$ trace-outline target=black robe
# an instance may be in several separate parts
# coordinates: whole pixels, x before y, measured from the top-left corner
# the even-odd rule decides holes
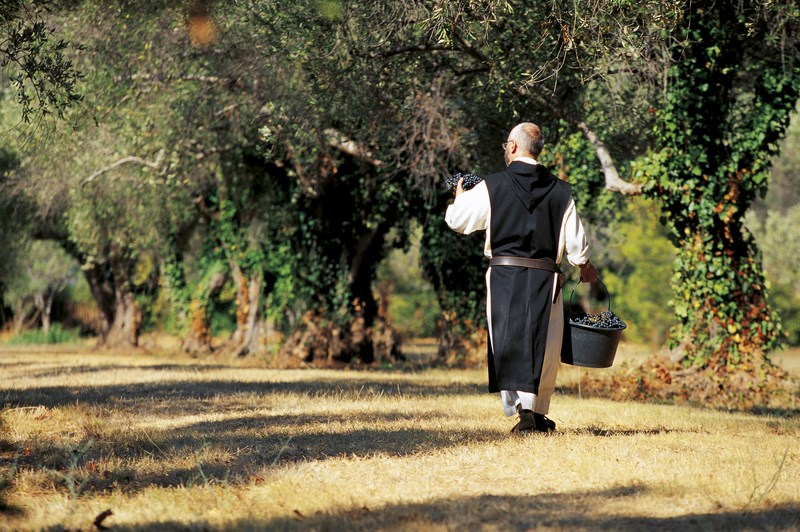
[[[542,371],[553,292],[555,274],[544,270],[510,266],[496,266],[491,268],[489,278],[491,325],[492,329],[488,348],[489,392],[505,390],[537,393]],[[490,232],[492,256],[509,256],[542,259],[556,261],[562,222],[571,199],[571,188],[569,184],[553,177],[543,166],[513,161],[505,171],[485,177],[491,206]]]

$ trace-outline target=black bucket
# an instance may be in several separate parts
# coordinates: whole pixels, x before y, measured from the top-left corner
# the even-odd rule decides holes
[[[607,368],[612,366],[622,333],[625,327],[611,329],[594,327],[570,322],[571,313],[566,313],[565,320],[564,335],[561,354],[561,362],[576,366],[594,368]],[[570,300],[570,310],[572,307],[572,299],[574,295],[575,288],[573,288]],[[609,299],[609,312],[611,307],[610,295],[606,289]]]

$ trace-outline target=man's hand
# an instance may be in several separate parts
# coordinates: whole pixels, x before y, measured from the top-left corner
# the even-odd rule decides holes
[[[595,267],[591,263],[587,263],[581,267],[580,278],[581,282],[593,283],[599,279],[599,275]]]
[[[464,192],[463,185],[464,178],[463,177],[458,180],[457,185],[454,192],[454,197],[456,197],[457,198],[460,194]]]

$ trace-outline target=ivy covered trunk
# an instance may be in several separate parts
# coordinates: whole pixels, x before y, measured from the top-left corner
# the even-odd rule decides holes
[[[197,298],[192,298],[188,305],[188,326],[186,334],[182,342],[181,348],[183,352],[194,354],[209,353],[212,349],[212,336],[209,317],[207,311],[207,306],[205,302]]]
[[[217,269],[216,263],[202,278],[187,304],[187,330],[182,345],[182,351],[195,354],[208,353],[212,351],[211,309],[212,305],[212,300],[219,292],[225,283],[226,277],[225,273]]]
[[[403,358],[399,350],[401,342],[399,335],[379,311],[372,288],[376,268],[385,251],[385,242],[388,226],[381,225],[373,229],[367,228],[360,235],[347,242],[348,248],[341,249],[342,240],[329,239],[332,243],[325,246],[325,253],[337,260],[321,261],[317,264],[337,264],[341,271],[319,273],[317,278],[326,278],[335,280],[328,287],[319,286],[319,299],[326,297],[338,304],[338,309],[332,312],[330,302],[326,301],[319,305],[319,309],[306,312],[295,330],[281,348],[283,354],[305,362],[328,367],[338,366],[354,360],[368,364],[378,361],[395,362]]]
[[[677,349],[676,358],[684,358],[689,365],[716,369],[741,367],[752,371],[765,355],[780,344],[780,328],[768,305],[765,283],[757,248],[751,236],[744,233],[740,220],[721,227],[705,226],[687,229],[676,260],[673,281],[675,311],[680,321],[673,331],[673,343]]]
[[[679,251],[673,275],[674,307],[679,322],[672,331],[673,352],[686,368],[709,369],[717,376],[740,373],[761,374],[769,365],[768,353],[781,343],[781,332],[777,318],[770,309],[760,256],[753,238],[743,226],[743,217],[756,196],[767,191],[770,159],[775,155],[800,91],[800,69],[748,38],[748,23],[759,24],[752,5],[734,9],[713,0],[688,3],[685,22],[675,40],[673,59],[665,101],[657,115],[656,131],[661,150],[655,156],[658,178],[649,184],[647,192],[661,200]]]
[[[334,170],[330,168],[314,174],[314,181],[305,188],[316,192],[304,198],[303,210],[298,217],[297,230],[291,242],[295,256],[293,264],[299,274],[298,284],[299,298],[310,303],[281,348],[282,354],[304,362],[325,366],[338,366],[355,360],[367,364],[379,361],[394,362],[401,359],[399,335],[379,312],[373,289],[377,266],[393,246],[407,238],[400,223],[404,206],[400,198],[399,183],[379,183],[379,170],[345,156]],[[400,224],[399,234],[390,238],[390,230]]]

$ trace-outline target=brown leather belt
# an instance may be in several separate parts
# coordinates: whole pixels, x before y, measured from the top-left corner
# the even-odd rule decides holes
[[[558,267],[555,262],[547,260],[508,256],[498,256],[490,258],[489,266],[511,266],[524,267],[549,271],[552,272],[558,272]]]
[[[498,256],[490,258],[489,267],[500,266],[510,266],[523,267],[543,270],[558,274],[558,279],[556,288],[553,299],[554,305],[566,279],[566,275],[560,272],[557,263],[547,260],[508,256]]]

